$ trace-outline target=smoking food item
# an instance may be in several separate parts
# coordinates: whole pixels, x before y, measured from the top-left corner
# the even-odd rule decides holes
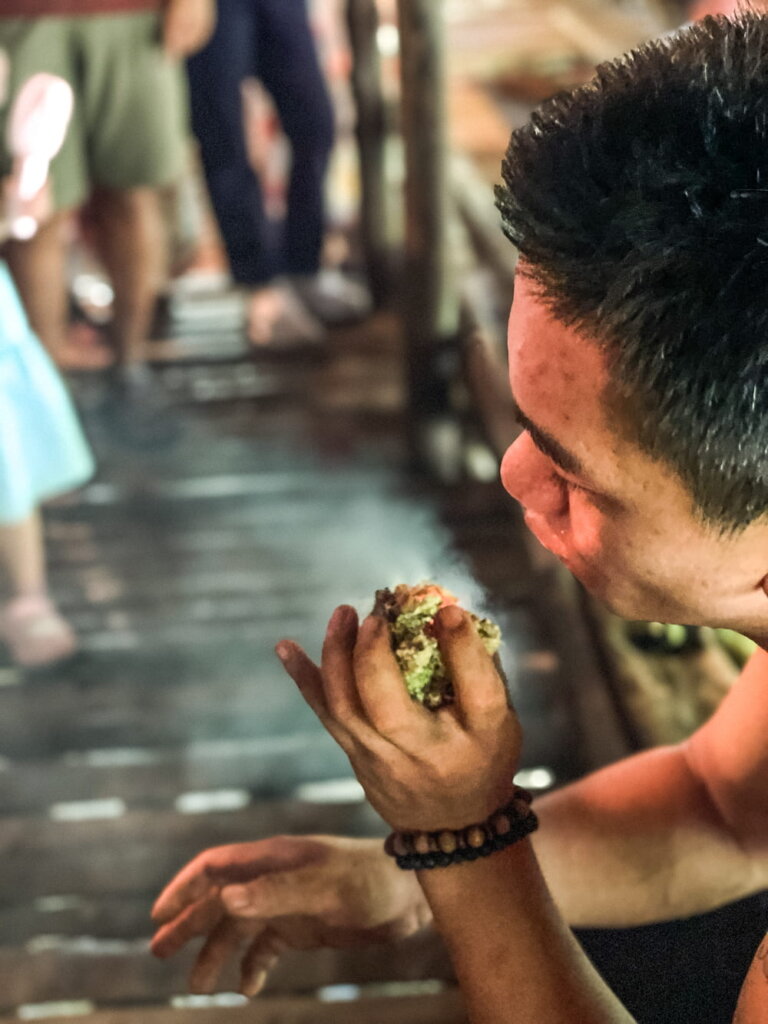
[[[458,602],[454,595],[437,585],[425,582],[414,586],[401,584],[392,589],[385,588],[377,591],[374,613],[384,616],[389,626],[392,649],[411,697],[433,711],[454,702],[454,691],[433,632],[433,623],[439,609]],[[495,655],[501,644],[501,631],[493,621],[470,612],[470,616],[489,654]]]

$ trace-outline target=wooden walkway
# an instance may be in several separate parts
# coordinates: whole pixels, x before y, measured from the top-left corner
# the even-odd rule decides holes
[[[553,626],[543,610],[541,581],[530,564],[511,503],[496,483],[465,479],[443,486],[409,474],[403,438],[400,343],[393,322],[384,314],[352,330],[337,331],[322,350],[254,356],[243,348],[232,300],[210,297],[182,302],[173,340],[154,345],[155,371],[173,400],[177,436],[161,450],[135,451],[111,441],[99,414],[99,380],[84,377],[72,382],[99,459],[99,476],[81,492],[50,507],[46,517],[54,592],[82,638],[83,654],[59,670],[26,675],[6,664],[0,670],[0,1016],[27,1019],[98,1009],[93,1022],[150,1020],[147,1007],[166,1007],[184,993],[189,957],[161,964],[148,956],[149,908],[158,890],[185,861],[206,846],[288,832],[384,833],[382,825],[362,801],[345,758],[316,721],[271,652],[276,639],[289,634],[317,654],[329,612],[343,600],[366,612],[378,586],[433,577],[500,621],[506,640],[504,658],[527,730],[526,766],[536,782],[562,781],[586,769],[583,719]],[[460,1021],[446,958],[422,938],[388,951],[298,953],[278,969],[253,1021]],[[352,984],[373,997],[357,1015],[318,1003],[318,992],[348,996]]]

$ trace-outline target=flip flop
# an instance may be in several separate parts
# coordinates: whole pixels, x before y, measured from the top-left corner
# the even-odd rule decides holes
[[[78,651],[78,641],[72,628],[60,614],[51,600],[46,595],[17,597],[5,605],[0,615],[0,636],[7,646],[15,664],[24,668],[36,668],[55,664],[73,656]]]

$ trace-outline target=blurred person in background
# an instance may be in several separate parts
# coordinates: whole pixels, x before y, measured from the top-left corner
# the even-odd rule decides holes
[[[158,189],[179,177],[186,159],[187,109],[181,59],[203,44],[214,27],[215,0],[4,0],[0,8],[0,44],[11,58],[10,100],[29,75],[42,71],[61,76],[75,91],[75,112],[68,136],[50,171],[54,212],[32,239],[8,241],[4,252],[32,326],[61,368],[94,368],[115,361],[109,384],[119,395],[144,402],[151,382],[141,362],[143,346],[152,316],[157,286],[164,273],[165,234],[158,204]],[[67,333],[66,229],[69,215],[88,200],[91,225],[114,292],[114,314],[108,329],[109,348],[72,346]],[[11,159],[4,141],[0,169],[7,171]]]
[[[232,278],[247,291],[246,331],[254,346],[285,340],[318,341],[324,333],[320,320],[331,321],[359,313],[363,304],[360,288],[334,275],[330,289],[320,272],[325,228],[325,182],[335,134],[333,105],[319,59],[306,0],[219,0],[217,25],[208,45],[188,61],[193,130],[198,140],[209,193],[227,253]],[[265,208],[265,185],[252,164],[243,124],[243,86],[246,79],[256,77],[271,97],[292,151],[284,217],[276,232]]]
[[[93,460],[70,399],[53,363],[30,328],[5,264],[0,261],[0,573],[6,600],[0,608],[0,635],[16,665],[31,668],[53,664],[76,653],[76,636],[49,596],[40,502],[83,484],[93,473]],[[53,135],[62,140],[72,96],[65,84],[49,76],[36,76],[17,93],[11,138],[22,141],[23,156],[17,156],[10,176],[4,179],[0,215],[0,240],[15,229],[26,236],[37,229],[50,211],[50,194],[44,180]],[[26,190],[24,161],[43,161],[40,186]],[[7,58],[0,50],[0,108],[4,101]],[[65,106],[51,102],[51,89],[65,89]]]

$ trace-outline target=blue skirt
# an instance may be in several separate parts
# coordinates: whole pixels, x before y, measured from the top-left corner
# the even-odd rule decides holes
[[[94,461],[66,388],[56,368],[30,328],[6,265],[0,261],[0,524],[18,522],[29,516],[42,501],[85,483],[94,473]]]

